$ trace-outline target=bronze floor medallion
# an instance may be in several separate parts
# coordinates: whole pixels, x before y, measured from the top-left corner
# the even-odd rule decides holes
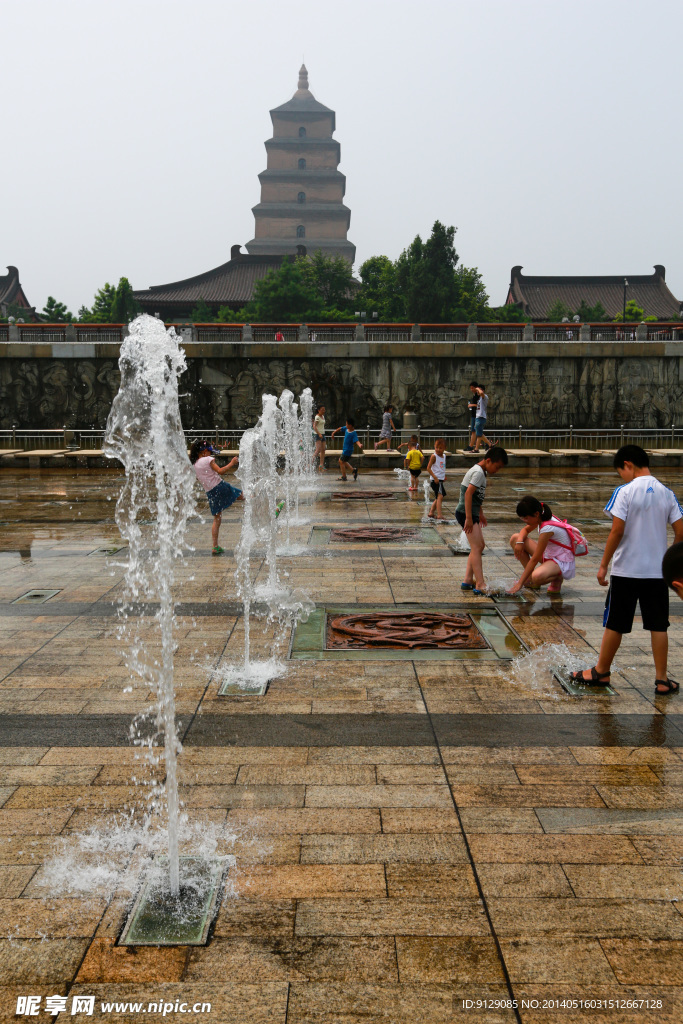
[[[359,614],[345,614],[328,617],[327,649],[363,649],[367,648],[473,650],[487,649],[488,645],[469,615],[459,615],[430,612],[368,612]]]

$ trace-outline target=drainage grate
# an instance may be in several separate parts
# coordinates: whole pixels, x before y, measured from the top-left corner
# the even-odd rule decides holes
[[[176,898],[171,893],[166,870],[161,881],[156,874],[145,879],[125,924],[119,943],[126,946],[147,945],[163,946],[188,945],[203,945],[207,943],[210,928],[218,908],[224,873],[233,858],[216,858],[208,861],[195,857],[182,856],[180,860],[180,892]],[[167,858],[159,858],[158,864],[167,869]]]
[[[120,546],[104,547],[96,549],[95,551],[91,552],[91,554],[103,555],[106,556],[111,556],[128,549],[128,545],[122,545]]]
[[[31,590],[10,603],[12,604],[41,604],[46,602],[61,592],[61,590]]]

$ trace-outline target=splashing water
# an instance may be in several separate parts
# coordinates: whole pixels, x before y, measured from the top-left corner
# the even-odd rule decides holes
[[[128,541],[129,555],[125,573],[122,635],[128,640],[125,655],[131,676],[156,689],[157,701],[153,712],[157,733],[163,733],[166,780],[163,795],[167,817],[170,887],[173,895],[179,892],[177,756],[181,748],[175,722],[174,670],[174,616],[172,592],[175,561],[182,556],[189,516],[196,515],[193,473],[187,455],[178,402],[178,378],[186,368],[185,356],[173,327],[166,331],[162,321],[144,314],[131,323],[129,332],[120,349],[121,384],[109,415],[103,449],[106,456],[118,458],[125,468],[125,480],[116,507],[116,522],[122,536]],[[159,602],[155,617],[158,627],[161,650],[154,652],[141,616],[129,616],[134,603]],[[143,533],[138,520],[141,512],[151,522]],[[146,738],[150,750],[154,737]]]
[[[245,507],[240,538],[235,550],[237,591],[243,603],[244,657],[242,666],[225,669],[221,674],[224,684],[254,692],[284,671],[284,665],[279,661],[278,652],[286,630],[297,619],[306,618],[313,607],[306,595],[283,586],[278,578],[277,559],[279,551],[294,554],[289,540],[292,512],[297,502],[300,483],[305,476],[302,454],[307,412],[302,417],[290,391],[285,390],[278,401],[272,395],[263,395],[262,414],[255,426],[244,432],[240,445],[240,476],[245,496]],[[251,661],[251,616],[256,600],[267,604],[269,621],[277,620],[281,628],[272,646],[272,657],[266,661]],[[265,545],[268,574],[268,581],[256,587],[252,579],[251,564],[252,551]],[[281,549],[277,544],[278,525],[282,518],[277,516],[279,496],[284,487],[287,542]],[[278,458],[283,447],[286,461],[282,477],[278,473]]]
[[[393,471],[396,475],[399,481],[406,482],[410,480],[410,474],[409,470],[401,468],[395,468]]]
[[[454,546],[456,551],[465,554],[469,554],[471,547],[466,533],[462,530]]]
[[[564,643],[546,643],[532,651],[519,656],[512,662],[510,677],[513,682],[531,689],[542,692],[549,696],[559,698],[562,694],[553,678],[556,672],[566,673],[583,669],[589,667],[589,654],[581,655],[567,647]]]
[[[430,478],[428,475],[423,481],[423,488],[425,508],[425,514],[428,513],[430,507],[432,502],[430,484]]]

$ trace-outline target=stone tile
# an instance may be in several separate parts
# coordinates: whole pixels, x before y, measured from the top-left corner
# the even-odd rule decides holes
[[[0,866],[0,899],[14,899],[20,896],[36,870],[36,866],[22,866],[14,864]]]
[[[85,786],[92,782],[100,770],[98,766],[88,766],[84,767],[40,765],[41,766],[11,766],[0,768],[0,785],[13,787],[29,785],[46,786],[62,786],[66,785]]]
[[[366,898],[362,899],[304,899],[297,902],[296,935],[482,935],[488,933],[488,925],[479,901],[475,899]]]
[[[636,937],[683,939],[683,917],[669,904],[657,901],[614,899],[540,898],[506,898],[494,897],[487,901],[493,924],[498,935],[519,936],[548,935],[594,937]]]
[[[156,983],[152,994],[148,983],[143,985],[119,984],[95,984],[91,982],[75,985],[70,991],[70,995],[95,995],[97,1005],[103,1001],[118,1002],[138,1002],[147,1007],[150,1001],[175,1006],[176,1002],[185,1002],[190,1006],[205,1003],[211,1004],[211,1015],[222,1024],[286,1024],[288,987],[284,982],[269,982],[246,984],[209,982],[204,980],[198,983],[180,982],[162,984]],[[171,1010],[148,1011],[144,1014],[146,1024],[167,1024]],[[111,1012],[102,1019],[116,1021],[131,1021],[130,1013],[118,1014]],[[198,1016],[207,1020],[208,1012]]]
[[[388,896],[399,898],[413,897],[446,898],[466,896],[476,898],[478,892],[470,864],[443,865],[437,864],[394,863],[386,865],[386,879]]]
[[[530,808],[516,808],[509,810],[503,807],[470,807],[462,809],[461,814],[464,829],[466,833],[542,833],[543,829],[534,810]]]
[[[0,939],[0,977],[12,980],[13,984],[29,986],[52,984],[59,985],[72,980],[88,945],[87,940],[77,938],[25,939],[12,938],[12,940]]]
[[[683,900],[683,875],[680,864],[675,866],[641,865],[577,865],[567,864],[564,869],[576,896],[583,898],[620,898],[678,900]]]
[[[86,786],[34,786],[19,786],[3,809],[11,810],[30,809],[41,809],[45,807],[62,808],[88,807],[101,808],[120,808],[140,800],[140,794],[134,786],[110,786],[106,787]]]
[[[396,936],[396,947],[401,983],[441,982],[463,984],[503,984],[504,979],[500,962],[492,937],[428,937]]]
[[[572,986],[614,982],[614,974],[598,940],[564,936],[560,939],[545,937],[543,941],[543,955],[539,956],[538,942],[530,939],[501,938],[501,947],[507,968],[513,985],[526,983],[551,984],[563,983]]]
[[[345,864],[384,863],[388,864],[400,862],[425,864],[438,863],[467,863],[468,859],[463,839],[460,835],[448,834],[443,835],[433,834],[383,834],[378,835],[342,836],[317,835],[303,836],[301,844],[301,863]]]
[[[45,756],[49,748],[45,747],[0,747],[0,765],[35,765]]]
[[[664,747],[633,747],[611,746],[609,747],[571,747],[571,752],[579,764],[587,765],[591,764],[600,765],[646,765],[681,764],[681,758],[676,750]]]
[[[251,898],[260,897],[269,899],[304,898],[359,895],[386,896],[386,884],[383,866],[377,864],[355,865],[324,865],[296,864],[283,866],[257,865],[244,870],[240,879],[240,891]]]
[[[683,835],[683,812],[665,809],[653,810],[618,809],[606,808],[538,808],[536,813],[545,831],[550,833],[599,834],[650,835]]]
[[[76,977],[76,983],[108,983],[128,982],[138,984],[144,982],[153,983],[179,981],[183,973],[188,955],[188,947],[139,947],[117,946],[113,938],[95,938],[91,944]]]
[[[426,808],[422,809],[382,808],[381,813],[382,831],[386,833],[462,833],[455,811],[451,806],[451,810],[441,810]]]
[[[520,780],[523,785],[535,784],[539,785],[552,784],[571,785],[575,784],[619,786],[658,785],[660,781],[654,771],[647,765],[622,766],[618,765],[540,766],[520,765],[515,767]]]
[[[598,791],[607,806],[611,808],[638,809],[656,809],[660,808],[683,811],[683,787],[667,786],[620,786],[598,785]]]
[[[1,808],[0,813],[0,836],[7,835],[25,834],[31,836],[43,834],[56,834],[62,831],[72,813],[72,809],[26,810],[18,810]]]
[[[403,785],[407,786],[446,785],[447,781],[443,768],[439,765],[378,765],[376,769],[377,783],[381,785]]]
[[[440,759],[436,747],[425,746],[411,747],[311,747],[309,751],[309,764],[400,764],[404,765],[415,764],[440,764]]]
[[[656,864],[663,863],[673,866],[680,865],[683,861],[683,836],[633,836],[630,841],[643,859],[648,864]]]
[[[296,901],[292,899],[271,900],[257,899],[243,896],[235,897],[228,896],[223,901],[216,919],[214,930],[214,936],[261,936],[265,938],[293,936],[294,932]]]
[[[601,946],[619,982],[626,985],[652,986],[657,985],[683,987],[683,941],[623,939],[601,939]]]
[[[477,807],[503,807],[507,808],[530,807],[604,807],[603,801],[592,786],[571,785],[528,785],[506,786],[472,786],[451,786],[454,798],[460,808]]]
[[[307,786],[306,791],[306,807],[432,807],[445,808],[451,806],[451,800],[447,787],[442,785],[438,786],[420,785],[411,786],[393,785],[376,785],[372,786]]]
[[[256,978],[262,981],[305,981],[328,980],[381,983],[398,982],[398,976],[394,939],[387,937],[361,937],[341,938],[330,936],[322,938],[266,937],[255,936],[247,938],[214,938],[208,948],[191,950],[184,980],[195,981],[214,978],[219,974],[225,973],[236,982],[249,982]]]
[[[331,765],[319,764],[296,766],[256,765],[247,764],[240,767],[237,782],[241,785],[265,784],[270,785],[346,786],[363,786],[374,785],[377,780],[375,768],[371,765]],[[429,771],[439,771],[429,767]]]
[[[227,820],[229,825],[238,828],[253,829],[259,834],[354,833],[372,833],[381,831],[379,811],[375,808],[361,809],[344,809],[306,808],[287,808],[280,810],[266,810],[251,812],[241,809],[229,810]]]
[[[64,898],[46,900],[29,898],[16,899],[2,898],[0,902],[0,934],[11,934],[16,937],[30,939],[47,934],[51,939],[86,937],[92,936],[105,908],[105,901],[96,899],[86,899]]]
[[[276,807],[281,808],[299,808],[304,806],[305,786],[257,785],[244,786],[202,785],[195,785],[181,789],[181,798],[186,808],[218,807],[251,809]]]
[[[543,834],[531,836],[470,834],[469,839],[471,852],[479,868],[480,862],[503,863],[567,863],[571,864],[582,863],[595,864],[614,863],[618,864],[641,863],[641,854],[637,847],[639,839],[629,839],[623,836],[547,835]],[[680,852],[683,857],[683,845]]]
[[[307,747],[245,747],[237,746],[215,747],[191,747],[185,746],[178,763],[185,767],[199,767],[207,765],[273,765],[279,767],[304,765],[308,762],[309,752]]]
[[[453,1017],[453,1004],[457,988],[448,984],[396,985],[367,985],[329,982],[305,984],[293,982],[290,989],[287,1018],[288,1024],[353,1024],[361,1021],[365,1024],[410,1024],[451,1024]],[[507,1021],[515,1018],[511,1016],[499,1019]]]
[[[477,870],[484,895],[488,897],[553,897],[572,896],[573,892],[565,874],[559,864],[539,863],[528,864],[518,863],[477,863]]]
[[[474,765],[447,764],[446,771],[448,782],[453,786],[482,785],[486,786],[505,785],[519,785],[520,781],[513,765],[496,765],[472,764]]]

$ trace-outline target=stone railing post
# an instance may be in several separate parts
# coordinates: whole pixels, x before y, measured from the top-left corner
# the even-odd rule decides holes
[[[413,324],[411,332],[411,340],[417,342],[421,341],[421,329],[419,324]]]
[[[298,334],[298,342],[307,342],[309,339],[309,334],[307,324],[303,323],[299,325]]]
[[[76,329],[74,323],[67,323],[65,329],[65,341],[68,343],[75,343],[77,339],[76,334]]]
[[[20,342],[20,331],[19,326],[15,323],[9,325],[8,338],[9,342]]]
[[[253,342],[253,336],[251,324],[245,323],[242,328],[242,342]]]
[[[120,337],[122,342],[129,334],[129,330],[127,322],[126,324],[121,325],[120,330]]]
[[[522,340],[526,342],[534,341],[534,324],[530,322],[525,324],[523,332]]]
[[[363,323],[357,323],[355,330],[355,334],[354,341],[365,341],[365,328]]]
[[[478,327],[476,323],[472,323],[468,325],[467,336],[467,342],[474,342],[478,341]]]
[[[580,327],[579,336],[579,341],[591,341],[591,328],[589,323],[582,323]]]
[[[647,324],[644,322],[642,322],[637,325],[636,332],[636,341],[647,341]]]

